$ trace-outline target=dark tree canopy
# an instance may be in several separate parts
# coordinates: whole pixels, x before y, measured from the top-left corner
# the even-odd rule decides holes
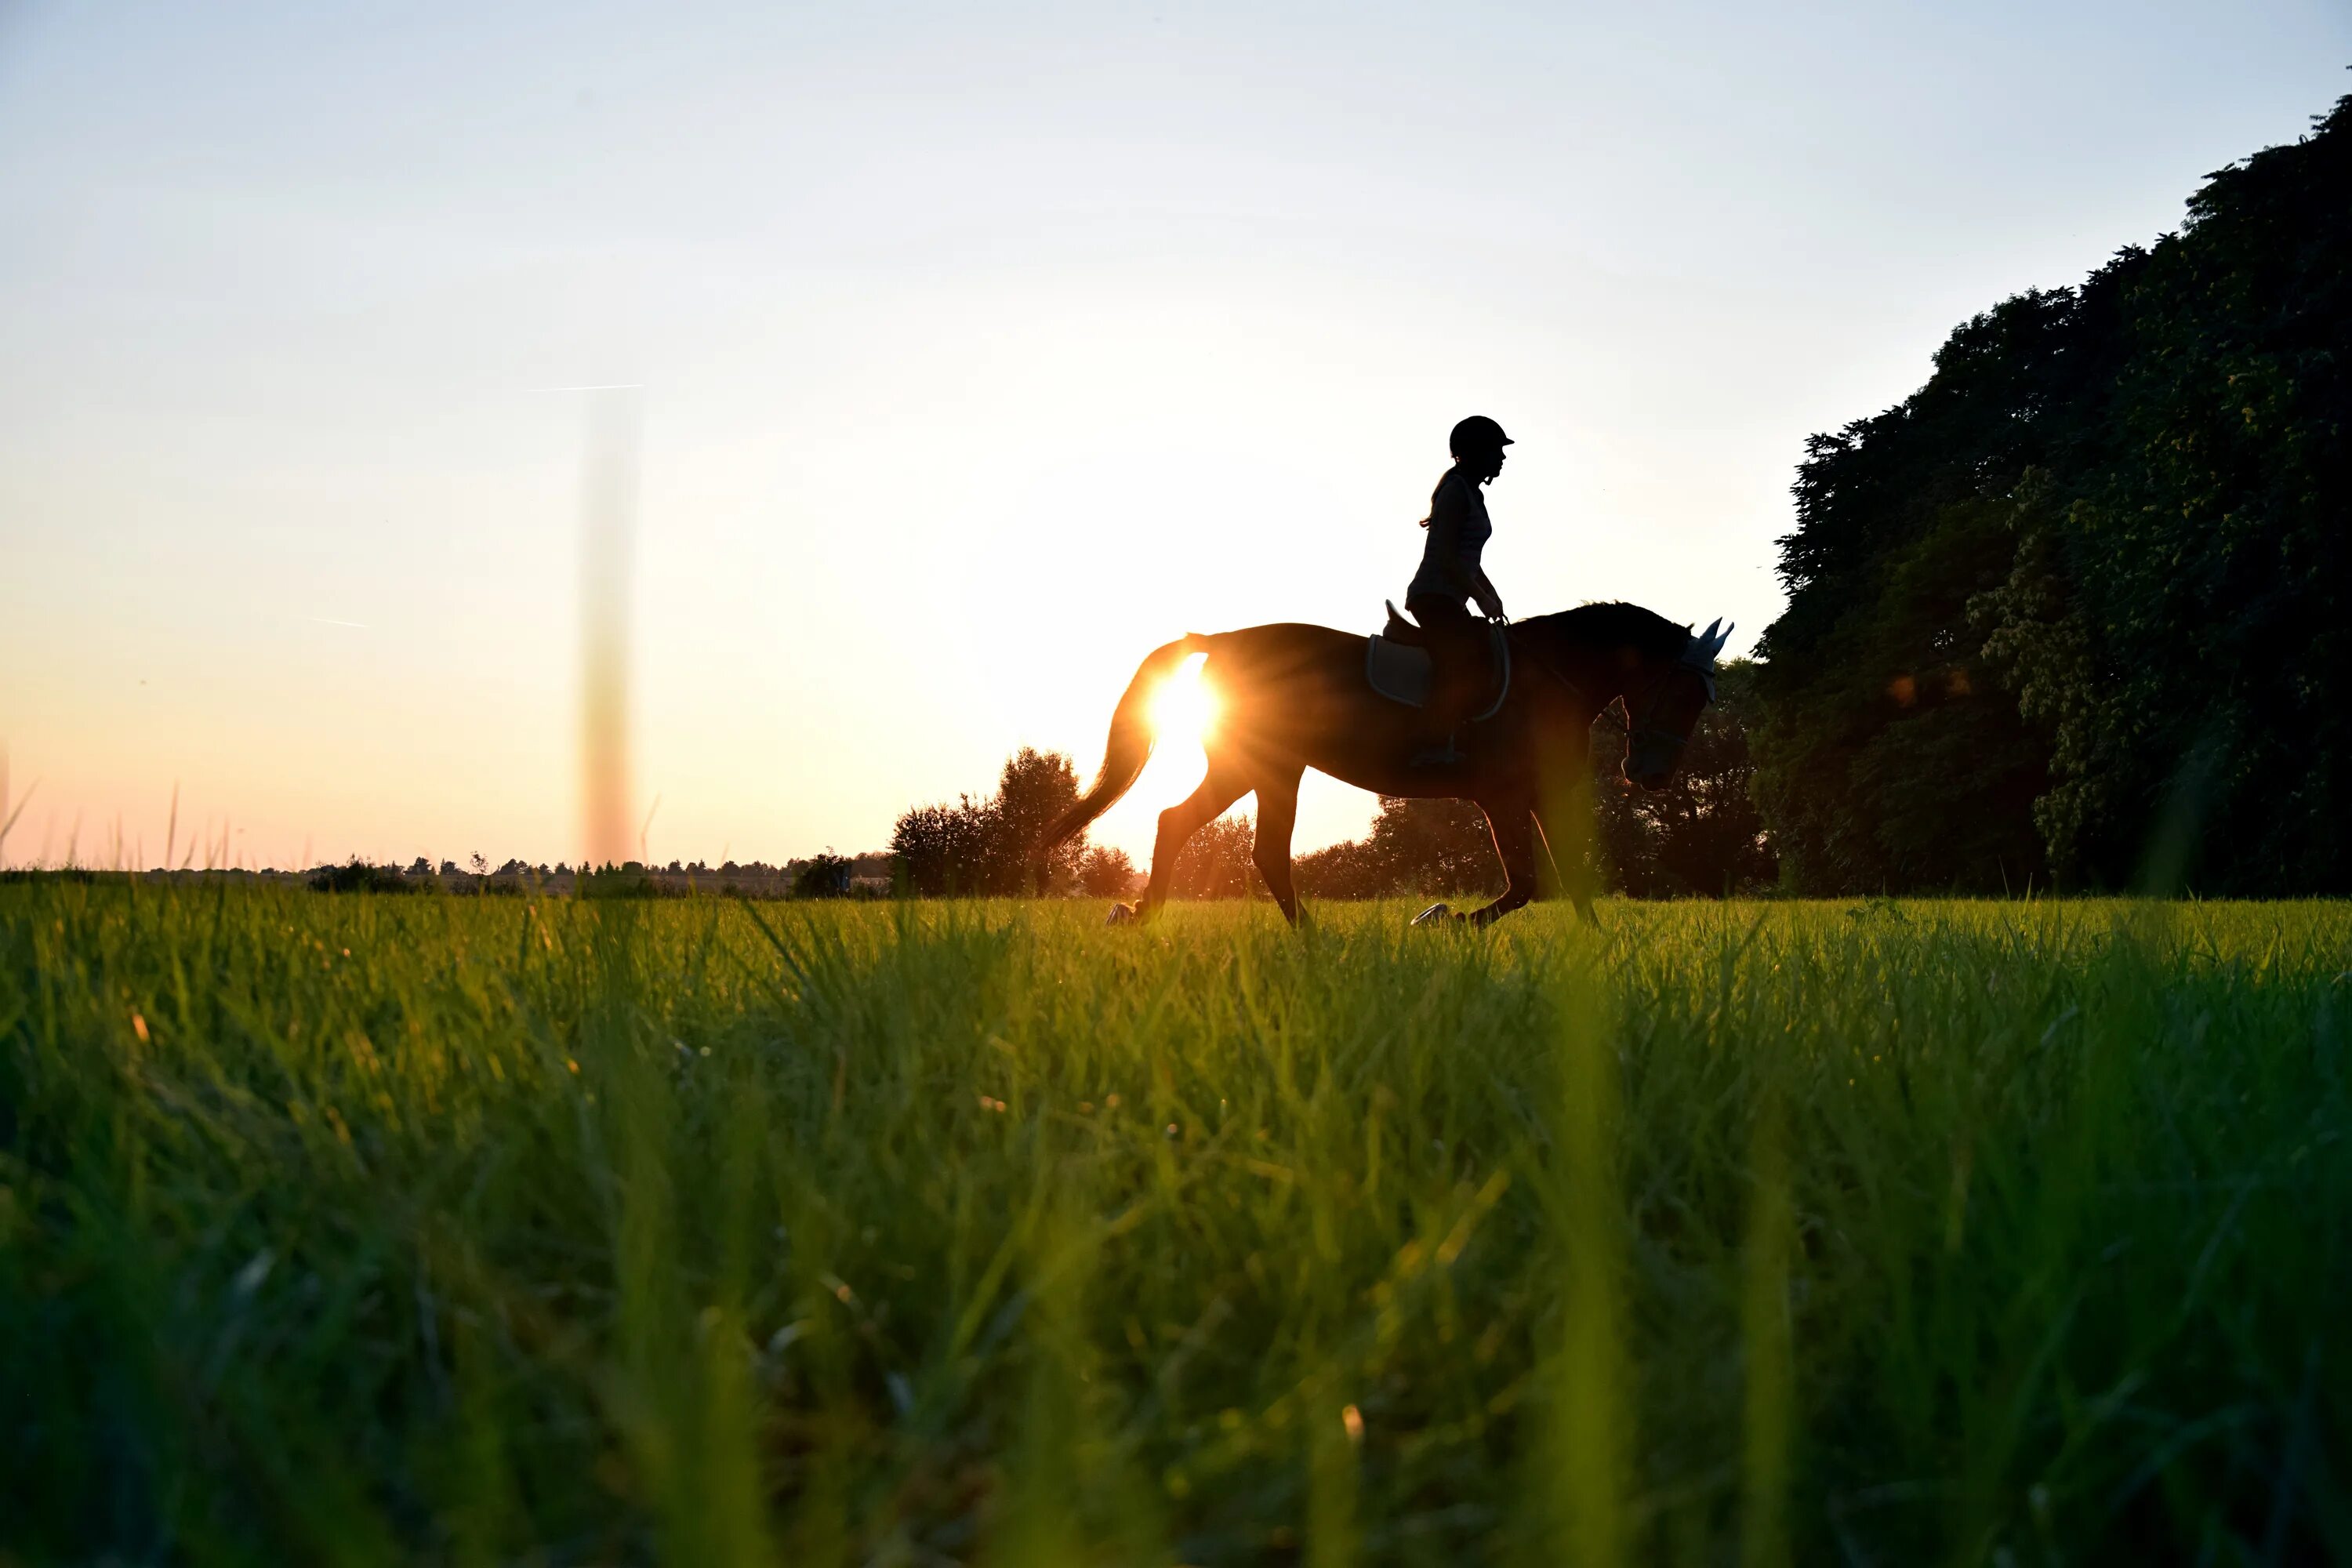
[[[828,849],[798,865],[793,871],[791,885],[793,895],[797,898],[845,897],[850,892],[855,864],[853,859]]]
[[[1763,638],[1756,787],[1789,886],[1807,893],[2019,887],[2030,877],[2079,886],[2191,885],[2217,892],[2337,892],[2352,886],[2352,845],[2341,806],[2352,780],[2344,706],[2326,690],[2352,640],[2347,433],[2352,386],[2352,98],[2305,138],[2217,173],[2191,200],[2183,230],[2121,255],[2079,287],[2014,297],[1954,331],[1926,385],[1899,406],[1811,441],[1796,484],[1797,530],[1780,543],[1789,608]]]
[[[1076,884],[1078,893],[1090,898],[1123,899],[1130,893],[1141,875],[1126,851],[1115,847],[1097,846],[1087,849],[1079,858],[1076,868]]]

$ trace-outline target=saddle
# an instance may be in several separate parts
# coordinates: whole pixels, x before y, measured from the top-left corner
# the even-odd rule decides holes
[[[1367,680],[1375,694],[1410,708],[1426,706],[1432,685],[1432,663],[1424,630],[1406,618],[1389,602],[1384,630],[1368,638],[1366,663]],[[1512,670],[1508,640],[1505,627],[1490,626],[1489,668],[1493,675],[1491,701],[1471,716],[1472,723],[1491,718],[1502,706],[1509,692]]]

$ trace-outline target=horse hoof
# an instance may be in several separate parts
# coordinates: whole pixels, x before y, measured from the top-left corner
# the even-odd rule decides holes
[[[1454,918],[1448,905],[1442,901],[1432,905],[1412,918],[1411,925],[1416,927],[1430,924],[1449,922]]]
[[[1107,926],[1116,926],[1129,923],[1136,919],[1137,911],[1133,906],[1124,903],[1113,903],[1103,922]]]

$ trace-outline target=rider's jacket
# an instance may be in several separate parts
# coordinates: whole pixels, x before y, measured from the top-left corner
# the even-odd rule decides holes
[[[1481,552],[1493,531],[1479,484],[1456,467],[1444,473],[1433,495],[1423,560],[1407,591],[1407,600],[1428,595],[1459,604],[1475,595],[1481,576]]]

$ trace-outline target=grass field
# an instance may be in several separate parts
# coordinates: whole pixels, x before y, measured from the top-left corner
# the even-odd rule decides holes
[[[1482,936],[1405,930],[1402,906],[1326,906],[1295,936],[1261,904],[1179,907],[1154,931],[1104,930],[1092,905],[764,905],[358,897],[44,883],[0,886],[0,1559],[43,1562],[1030,1563],[2299,1561],[2352,1555],[2352,910],[2339,905],[1603,904],[1603,939],[1540,906]]]

